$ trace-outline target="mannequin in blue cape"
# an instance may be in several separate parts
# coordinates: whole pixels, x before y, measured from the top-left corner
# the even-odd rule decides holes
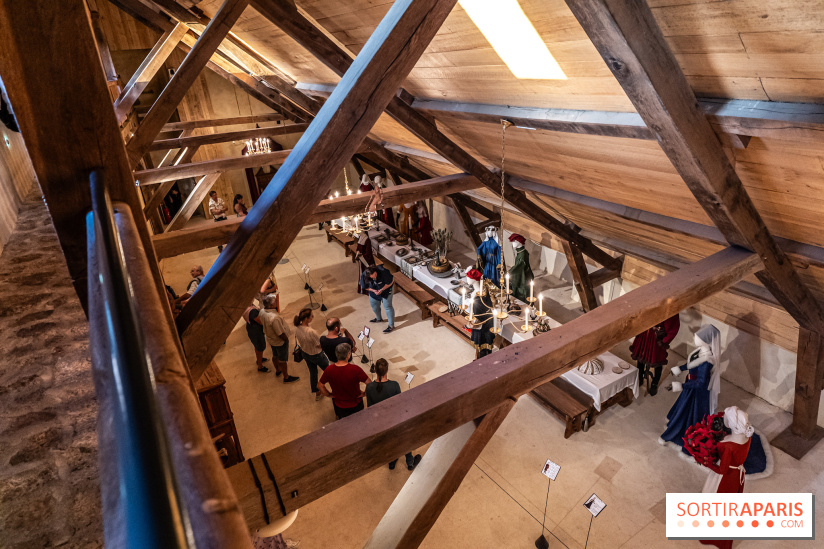
[[[684,371],[689,372],[684,383],[674,381],[670,390],[681,393],[667,415],[668,425],[666,430],[659,439],[660,444],[672,443],[683,448],[683,438],[688,428],[700,421],[707,415],[715,413],[720,389],[720,333],[714,325],[703,326],[695,335],[694,340],[697,347],[690,355],[686,364],[672,369],[673,375],[678,375]]]
[[[501,263],[501,248],[497,240],[497,232],[495,228],[491,226],[486,228],[486,240],[477,248],[477,252],[480,263],[479,267],[483,268],[483,277],[500,288],[499,272],[498,267]]]

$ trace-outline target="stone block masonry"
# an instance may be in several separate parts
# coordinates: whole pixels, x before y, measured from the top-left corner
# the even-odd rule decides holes
[[[60,247],[45,205],[38,190],[23,201],[16,227],[0,256],[0,415],[0,549],[48,547],[102,548],[103,541],[98,469],[97,408],[90,362],[88,323],[72,287]]]

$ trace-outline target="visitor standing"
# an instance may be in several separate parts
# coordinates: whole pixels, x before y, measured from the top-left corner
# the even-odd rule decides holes
[[[323,351],[331,363],[337,361],[336,354],[336,347],[342,343],[347,343],[351,345],[353,353],[358,351],[355,340],[348,331],[343,327],[339,318],[331,317],[326,321],[327,334],[320,337],[320,344]]]
[[[381,313],[381,302],[386,312],[389,326],[382,332],[389,333],[394,329],[394,309],[392,303],[394,284],[394,277],[387,269],[382,266],[371,266],[363,271],[361,278],[361,287],[369,291],[370,305],[376,316],[370,322],[376,323],[383,321]]]
[[[367,385],[365,390],[367,402],[367,406],[371,407],[391,397],[401,393],[401,389],[399,383],[388,379],[388,362],[383,358],[379,358],[375,364],[375,370],[377,377],[375,381]],[[421,460],[421,454],[414,455],[409,451],[405,456],[405,458],[408,470],[413,470]],[[397,462],[397,458],[388,464],[390,470],[394,469]]]
[[[246,310],[243,315],[246,325],[247,334],[254,348],[256,357],[257,371],[263,373],[269,372],[269,369],[262,363],[268,360],[263,357],[266,346],[266,340],[262,324],[258,323],[256,320],[260,313],[259,309],[251,304]]]
[[[317,388],[318,380],[318,368],[324,372],[330,362],[321,347],[320,338],[317,333],[310,325],[314,318],[313,310],[309,307],[305,307],[294,318],[294,324],[296,327],[296,332],[295,339],[296,343],[301,349],[303,358],[306,362],[309,369],[310,377],[310,387],[316,401],[320,401],[323,395]]]
[[[318,382],[317,387],[323,395],[332,398],[336,417],[341,419],[364,409],[363,398],[365,393],[361,388],[361,383],[368,384],[370,380],[366,373],[358,366],[351,363],[351,346],[347,343],[342,343],[336,349],[336,362],[328,366]],[[331,388],[331,392],[326,386],[327,382]]]
[[[279,314],[276,308],[276,299],[274,295],[270,294],[264,298],[264,308],[255,320],[263,326],[264,333],[267,343],[271,346],[273,353],[273,361],[278,376],[283,375],[283,383],[292,383],[298,381],[300,377],[288,375],[288,371],[289,337],[291,333],[287,325]]]

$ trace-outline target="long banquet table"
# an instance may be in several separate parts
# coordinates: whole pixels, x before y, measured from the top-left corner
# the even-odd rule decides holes
[[[593,399],[595,409],[600,412],[603,404],[626,388],[630,388],[636,399],[639,392],[639,381],[637,368],[622,369],[621,374],[613,372],[613,367],[627,364],[609,351],[598,356],[604,363],[604,370],[596,375],[583,374],[574,368],[561,376]],[[409,245],[398,246],[393,243],[376,241],[376,237],[384,233],[388,226],[379,222],[378,228],[367,231],[375,252],[400,267],[403,272],[427,287],[446,300],[460,306],[461,296],[450,281],[458,278],[454,275],[443,279],[433,276],[424,265],[408,265],[397,252],[402,249],[409,249]],[[501,337],[512,344],[534,338],[531,328],[528,332],[521,331],[522,318],[511,316],[504,321]],[[549,328],[557,328],[562,324],[548,316]],[[513,297],[512,299],[523,309],[527,304]],[[414,247],[429,251],[427,248],[416,242]]]

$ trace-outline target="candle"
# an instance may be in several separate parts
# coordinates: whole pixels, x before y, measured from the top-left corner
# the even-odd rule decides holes
[[[335,193],[335,198],[338,198],[339,197],[339,193],[337,190]]]
[[[524,330],[527,331],[529,330],[529,321],[531,312],[531,308],[529,305],[526,309]]]
[[[474,295],[474,293],[469,304],[469,317],[470,321],[473,321]]]
[[[510,275],[508,272],[505,277],[506,283],[506,293],[509,294],[510,290]]]
[[[531,280],[530,283],[530,301],[531,303],[534,298],[533,296],[534,290],[534,280]]]
[[[466,288],[462,288],[462,295],[461,306],[461,310],[464,310],[465,306],[466,294]]]
[[[543,293],[539,294],[539,316],[543,316],[542,301],[542,294]]]

